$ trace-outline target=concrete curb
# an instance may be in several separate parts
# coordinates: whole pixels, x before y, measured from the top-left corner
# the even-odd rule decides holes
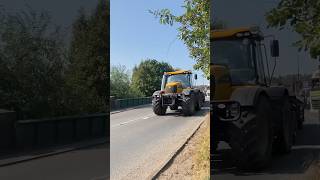
[[[86,148],[98,145],[107,143],[106,137],[102,139],[97,139],[93,141],[87,142],[85,142],[75,143],[71,145],[67,145],[59,147],[52,147],[50,150],[49,148],[31,152],[29,153],[24,153],[24,156],[22,153],[16,157],[11,157],[0,159],[0,167],[17,164],[18,163],[29,161],[37,159],[54,155],[56,155],[75,150],[80,149]],[[35,155],[26,155],[28,154],[37,154]],[[44,151],[49,152],[47,153],[40,153],[42,152],[46,152]],[[47,151],[52,151],[50,152]]]
[[[178,146],[177,150],[176,150],[161,164],[159,168],[152,173],[147,179],[151,179],[154,180],[168,167],[173,161],[178,154],[183,150],[186,145],[190,140],[196,133],[200,128],[201,126],[205,121],[205,120],[209,114],[208,114],[206,115],[205,115],[202,121],[192,132],[186,139],[185,141]]]
[[[120,113],[126,111],[132,110],[140,108],[146,107],[151,105],[151,102],[150,104],[146,104],[133,107],[123,109],[119,110],[110,111],[110,115]]]

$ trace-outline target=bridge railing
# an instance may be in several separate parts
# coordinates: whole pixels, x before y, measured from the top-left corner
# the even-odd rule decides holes
[[[120,99],[116,99],[113,97],[111,97],[111,109],[114,110],[122,109],[136,106],[148,104],[151,104],[152,101],[152,97],[142,97],[136,98]]]
[[[66,145],[92,139],[107,139],[109,135],[107,129],[109,129],[109,113],[101,113],[88,115],[70,116],[24,120],[18,120],[15,111],[0,111],[0,156],[14,153],[18,153],[26,150],[39,149],[52,146]]]
[[[17,121],[15,124],[15,148],[21,149],[26,149],[49,146],[60,145],[67,144],[75,142],[92,138],[106,137],[107,128],[107,119],[109,118],[107,114],[92,114],[94,115],[75,116],[59,117],[55,118],[37,119]]]

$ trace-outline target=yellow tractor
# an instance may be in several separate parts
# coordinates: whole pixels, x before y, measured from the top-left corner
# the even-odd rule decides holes
[[[180,71],[168,72],[164,73],[162,81],[161,90],[157,91],[153,93],[152,100],[153,110],[155,114],[160,115],[165,115],[168,106],[172,110],[177,110],[181,105],[183,114],[187,116],[193,115],[196,111],[200,110],[203,104],[205,98],[204,94],[200,89],[194,88],[193,83],[193,77],[191,71],[183,70],[178,70]],[[194,79],[197,80],[197,76],[195,73]]]
[[[236,165],[241,169],[260,169],[266,166],[271,159],[272,153],[286,153],[290,152],[292,146],[296,135],[298,123],[301,123],[303,115],[303,107],[302,102],[289,92],[286,87],[272,85],[272,78],[276,62],[274,64],[272,73],[270,73],[271,66],[269,63],[264,38],[274,36],[264,36],[261,32],[258,27],[241,28],[216,30],[211,30],[210,34],[211,48],[210,72],[211,74],[211,97],[210,101],[211,107],[211,129],[213,136],[211,136],[211,153],[214,154],[220,141],[224,141],[229,144],[236,158]],[[279,44],[277,40],[273,39],[270,44],[271,56],[275,58],[279,56]]]

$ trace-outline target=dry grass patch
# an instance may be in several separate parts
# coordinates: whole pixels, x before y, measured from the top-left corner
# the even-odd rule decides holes
[[[172,163],[164,170],[157,179],[166,180],[172,179],[191,180],[206,180],[210,179],[210,122],[210,118],[207,114],[205,121],[191,139],[187,143],[181,152],[174,158]]]
[[[195,170],[194,168],[195,173],[194,178],[197,179],[203,180],[207,179],[209,180],[210,178],[210,121],[206,121],[204,125],[205,125],[205,128],[199,139],[199,144],[197,145],[196,152],[194,158]]]

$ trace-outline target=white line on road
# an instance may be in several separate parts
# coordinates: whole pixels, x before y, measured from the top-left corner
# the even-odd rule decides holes
[[[147,116],[144,116],[146,117],[131,120],[120,123],[112,126],[110,127],[112,128],[124,125],[131,123],[135,121],[141,120],[145,120],[150,118],[154,116],[155,115],[151,115]]]

